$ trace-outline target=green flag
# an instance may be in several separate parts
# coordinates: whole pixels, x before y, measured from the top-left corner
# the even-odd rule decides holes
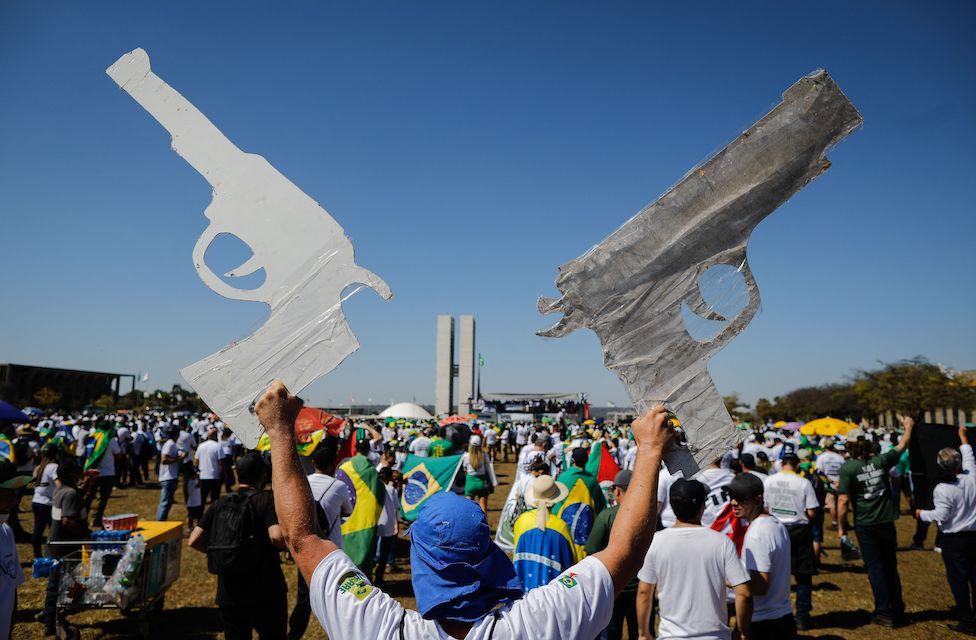
[[[83,467],[85,471],[98,467],[101,461],[109,447],[112,437],[114,437],[114,426],[106,426],[100,425],[93,431],[92,435],[94,442],[94,446],[92,452],[85,462]]]
[[[353,504],[353,512],[341,526],[344,550],[356,566],[368,574],[373,566],[377,525],[382,511],[386,493],[376,470],[365,456],[357,454],[340,465],[334,477],[347,485]]]
[[[409,522],[413,522],[416,518],[422,505],[430,497],[437,492],[450,490],[459,471],[461,466],[462,455],[445,456],[437,458],[421,457],[410,454],[403,463],[403,472],[404,484],[400,507],[403,518]]]

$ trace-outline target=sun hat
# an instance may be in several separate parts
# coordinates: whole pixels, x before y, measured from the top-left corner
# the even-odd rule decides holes
[[[541,475],[536,477],[526,491],[524,498],[528,505],[534,507],[549,507],[563,500],[568,496],[569,490],[563,483],[557,482],[551,475]]]
[[[472,622],[479,620],[500,603],[516,599],[523,594],[512,560],[492,541],[488,523],[484,513],[476,503],[450,492],[439,492],[430,497],[421,508],[417,519],[410,529],[411,543],[410,554],[413,586],[418,610],[424,619],[442,619]]]

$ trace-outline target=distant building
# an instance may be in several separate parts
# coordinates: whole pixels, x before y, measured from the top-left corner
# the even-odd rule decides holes
[[[34,366],[33,365],[9,364],[0,364],[0,392],[10,401],[23,406],[38,405],[35,395],[42,389],[49,389],[61,395],[56,404],[57,408],[78,409],[91,404],[103,395],[110,395],[116,400],[121,393],[122,378],[129,378],[131,386],[126,392],[134,388],[135,376],[131,374],[86,371]]]

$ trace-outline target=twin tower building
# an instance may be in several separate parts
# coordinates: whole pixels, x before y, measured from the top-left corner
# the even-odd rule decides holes
[[[472,404],[477,401],[476,376],[477,360],[475,330],[475,318],[471,315],[458,316],[459,330],[458,358],[455,362],[455,318],[449,315],[438,315],[436,331],[435,411],[438,416],[455,413],[464,415],[471,412]],[[454,393],[454,377],[458,378],[457,396]]]

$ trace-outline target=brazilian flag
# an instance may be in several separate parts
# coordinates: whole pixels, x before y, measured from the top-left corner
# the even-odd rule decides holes
[[[377,536],[377,525],[382,511],[385,498],[385,489],[375,468],[365,456],[357,454],[340,465],[335,474],[336,478],[346,484],[353,504],[353,512],[341,527],[344,551],[359,569],[368,574],[372,567]]]
[[[6,435],[0,434],[0,459],[5,459],[15,463],[15,454],[12,442]]]
[[[562,502],[554,505],[553,510],[568,526],[574,543],[578,545],[584,545],[588,538],[596,517],[606,506],[602,490],[596,478],[586,470],[573,466],[558,476],[557,481],[565,485],[570,490],[567,498]]]
[[[114,435],[114,427],[109,425],[99,425],[91,434],[94,445],[91,453],[88,457],[84,465],[85,471],[98,467],[102,459],[109,448],[111,440]]]
[[[300,456],[307,457],[311,455],[324,438],[325,434],[324,430],[320,430],[312,433],[306,442],[296,442],[296,449]],[[261,435],[255,450],[264,452],[271,450],[270,436],[266,433]]]
[[[400,508],[401,514],[406,521],[412,522],[417,518],[420,508],[428,498],[438,492],[450,490],[461,467],[462,455],[444,456],[438,458],[420,457],[411,454],[407,456],[402,469],[404,484]]]

